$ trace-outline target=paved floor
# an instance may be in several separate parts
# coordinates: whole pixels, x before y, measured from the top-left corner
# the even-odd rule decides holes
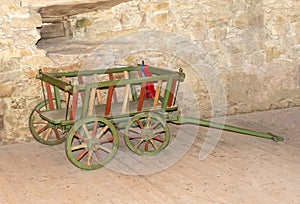
[[[290,203],[300,203],[300,136],[300,108],[289,108],[291,109],[278,110],[227,117],[227,123],[285,136],[284,142],[276,143],[270,140],[244,136],[235,133],[223,132],[217,145],[205,160],[199,159],[201,147],[209,129],[201,126],[196,132],[190,125],[170,126],[175,135],[181,131],[167,151],[152,158],[138,158],[132,154],[121,144],[120,150],[115,158],[108,167],[93,171],[82,171],[71,164],[65,156],[64,145],[50,147],[34,142],[10,145],[0,147],[0,203],[96,203],[214,203]],[[192,135],[196,134],[196,140]]]

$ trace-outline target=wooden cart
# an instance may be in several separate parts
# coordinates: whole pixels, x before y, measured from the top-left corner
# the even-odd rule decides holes
[[[68,159],[76,166],[82,169],[89,170],[101,168],[111,161],[116,154],[119,144],[118,129],[124,129],[124,140],[129,149],[140,155],[154,155],[166,148],[170,140],[170,132],[167,122],[171,122],[179,124],[188,123],[211,127],[274,140],[281,141],[282,137],[273,135],[221,124],[195,118],[181,118],[176,102],[176,93],[180,82],[186,77],[181,68],[178,72],[149,66],[142,63],[142,65],[106,69],[56,73],[44,73],[40,70],[36,78],[41,80],[44,98],[32,111],[29,119],[30,130],[34,138],[41,143],[48,145],[54,145],[65,142],[65,148]]]

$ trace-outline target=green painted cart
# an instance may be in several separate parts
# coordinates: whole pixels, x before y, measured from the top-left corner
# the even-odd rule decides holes
[[[274,135],[211,122],[195,118],[184,118],[180,116],[178,107],[175,102],[177,90],[180,82],[184,81],[185,75],[180,69],[178,72],[143,65],[94,70],[54,73],[44,73],[40,71],[36,77],[41,80],[44,98],[32,111],[29,120],[29,125],[32,135],[38,142],[48,145],[55,145],[65,142],[65,148],[68,159],[76,166],[82,169],[89,170],[101,168],[111,161],[115,156],[119,146],[118,129],[124,129],[124,141],[130,150],[140,155],[154,155],[166,148],[170,140],[170,132],[167,122],[179,124],[189,123],[270,139],[277,141],[283,141],[282,137]]]

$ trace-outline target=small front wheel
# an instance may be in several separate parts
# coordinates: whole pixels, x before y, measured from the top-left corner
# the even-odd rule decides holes
[[[60,128],[55,126],[54,124],[50,123],[42,118],[41,118],[39,113],[50,109],[48,101],[44,101],[35,106],[35,107],[32,111],[29,117],[29,125],[30,131],[33,137],[39,142],[46,145],[55,145],[63,143],[66,139],[65,136],[65,132]],[[61,101],[61,106],[66,106],[65,102]]]
[[[159,115],[152,112],[144,113],[139,113],[130,119],[128,123],[125,128],[124,137],[126,143],[130,150],[140,155],[154,155],[166,148],[170,140],[170,132],[167,124],[165,120]]]
[[[76,166],[81,169],[88,170],[94,170],[103,167],[107,164],[113,159],[116,154],[119,144],[119,140],[117,131],[113,124],[109,121],[103,118],[99,117],[93,117],[89,118],[85,118],[75,123],[75,124],[70,131],[66,143],[66,148],[65,148],[68,159]]]

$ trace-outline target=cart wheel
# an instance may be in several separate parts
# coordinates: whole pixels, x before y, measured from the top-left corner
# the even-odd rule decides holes
[[[127,145],[132,151],[140,155],[154,155],[158,153],[164,149],[168,144],[170,140],[170,132],[168,126],[166,122],[162,117],[154,113],[151,112],[147,113],[139,113],[132,117],[127,125],[126,124],[124,137]]]
[[[103,118],[97,117],[93,117],[91,118],[85,118],[75,123],[75,124],[70,131],[66,142],[66,146],[65,150],[68,158],[73,164],[81,169],[88,170],[92,170],[100,168],[106,165],[112,160],[116,153],[118,148],[119,142],[118,134],[116,129],[112,123],[107,120]]]
[[[65,133],[60,129],[56,127],[53,124],[49,123],[45,120],[40,117],[39,112],[44,111],[47,109],[45,108],[49,109],[48,105],[49,103],[48,101],[44,101],[40,103],[32,110],[32,111],[29,118],[29,126],[31,133],[36,140],[41,143],[47,145],[56,145],[61,143],[65,141],[66,140],[65,135]],[[63,100],[62,102],[62,106],[66,106],[65,102]]]

